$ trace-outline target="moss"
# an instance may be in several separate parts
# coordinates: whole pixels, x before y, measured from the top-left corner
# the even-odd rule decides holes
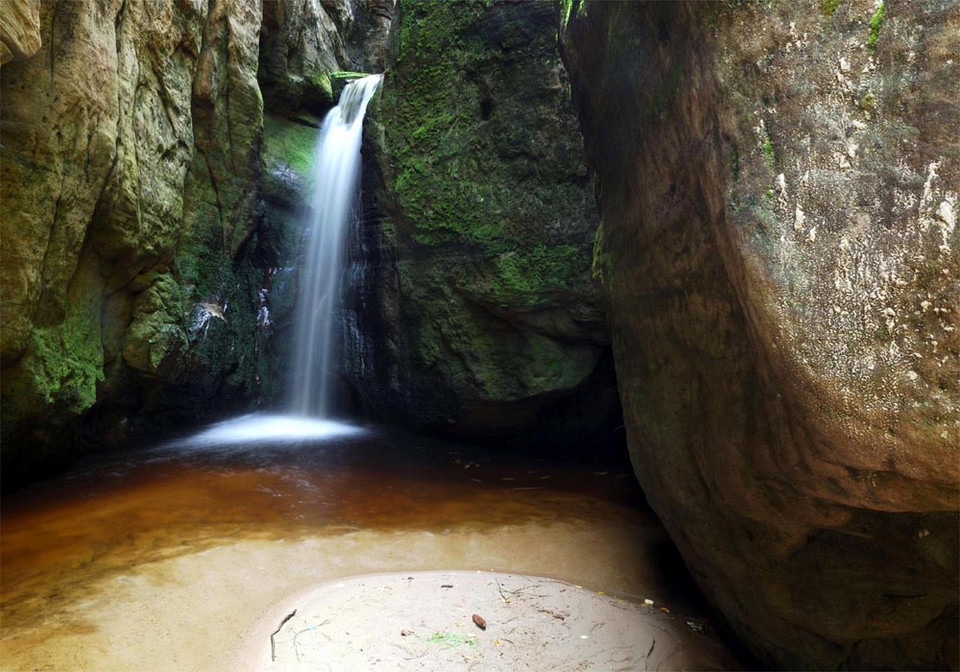
[[[340,79],[351,80],[363,78],[370,76],[370,73],[347,71],[336,71],[329,74],[329,80],[334,81]]]
[[[413,0],[404,4],[397,59],[399,73],[391,74],[385,86],[383,111],[388,144],[395,173],[394,188],[399,204],[413,228],[411,237],[422,245],[464,244],[481,246],[492,258],[549,240],[524,240],[539,220],[567,220],[575,207],[570,198],[568,183],[539,179],[537,155],[544,151],[517,123],[501,123],[490,116],[498,101],[489,99],[484,80],[471,74],[502,58],[502,49],[484,35],[487,3],[479,1],[435,2],[428,0]],[[503,78],[540,76],[534,71],[522,73],[503,70],[492,75]],[[556,46],[544,41],[543,54]],[[517,156],[501,157],[506,150]]]
[[[288,167],[305,179],[309,174],[313,160],[313,153],[316,142],[317,129],[307,125],[293,122],[273,115],[265,115],[262,158],[265,168],[270,171],[279,167]]]
[[[310,78],[321,97],[332,104],[334,101],[334,97],[331,76],[331,74],[322,70],[318,70],[311,74]]]
[[[840,4],[840,0],[823,0],[821,4],[821,10],[824,16],[828,17],[833,15],[836,11]]]
[[[884,20],[886,2],[881,2],[879,6],[869,22],[870,32],[868,40],[868,47],[871,51],[875,49],[879,34],[879,32]]]
[[[369,73],[346,71],[338,71],[330,73],[332,99],[335,104],[338,101],[344,88],[350,81],[363,78],[369,76]]]
[[[774,148],[771,140],[769,136],[765,136],[763,144],[763,153],[767,162],[769,167],[773,170],[776,166],[776,158]]]
[[[565,29],[569,22],[571,17],[575,18],[585,12],[586,9],[585,0],[560,0],[561,16],[561,29]]]
[[[494,286],[502,294],[522,294],[533,295],[547,290],[564,288],[581,276],[586,265],[583,251],[570,245],[561,245],[550,247],[541,244],[528,251],[511,251],[500,255],[497,261],[496,268],[498,276]]]
[[[604,250],[603,223],[601,222],[596,231],[594,240],[592,261],[591,268],[591,274],[594,279],[604,283],[605,278],[610,277],[609,269],[610,261],[610,255]]]
[[[205,239],[196,239],[182,247],[178,253],[176,270],[185,293],[184,300],[188,355],[185,369],[222,376],[227,385],[235,389],[252,390],[256,384],[260,363],[254,341],[256,330],[256,293],[259,285],[257,273],[249,263],[236,261],[220,250],[209,231]],[[215,304],[223,313],[223,319],[211,316],[200,307],[201,303]],[[248,247],[254,248],[257,241],[253,239]]]
[[[168,357],[182,351],[186,345],[185,335],[181,327],[183,315],[181,288],[170,272],[159,275],[149,288],[137,295],[135,305],[133,319],[126,331],[123,355],[126,363],[136,369],[149,374],[155,374],[161,365]]]
[[[98,382],[103,380],[103,350],[100,338],[99,299],[95,292],[90,292],[86,296],[74,297],[68,303],[65,319],[59,326],[47,328],[35,327],[32,332],[30,349],[23,362],[23,368],[28,377],[28,384],[32,389],[22,391],[25,402],[37,397],[47,404],[62,404],[72,412],[78,414],[90,408],[96,401],[96,387]]]
[[[732,146],[730,151],[729,168],[731,177],[733,182],[738,181],[740,176],[740,159],[739,150],[736,146]]]

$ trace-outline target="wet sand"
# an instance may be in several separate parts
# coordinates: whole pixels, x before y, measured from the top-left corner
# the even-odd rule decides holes
[[[98,459],[70,476],[26,490],[4,499],[0,543],[2,603],[0,629],[0,666],[4,670],[230,670],[244,634],[292,594],[335,579],[366,573],[431,570],[478,570],[523,573],[559,579],[596,591],[652,600],[670,607],[677,619],[706,623],[702,605],[689,585],[675,582],[665,532],[647,508],[625,464],[614,466],[519,457],[374,431],[355,437],[283,447],[204,450],[158,450]]]
[[[696,634],[688,625],[647,602],[637,603],[589,591],[580,586],[541,577],[482,572],[413,572],[363,576],[327,583],[287,599],[249,633],[237,661],[237,668],[264,671],[320,671],[373,669],[442,671],[459,670],[554,672],[558,670],[722,670],[737,666],[716,640]]]

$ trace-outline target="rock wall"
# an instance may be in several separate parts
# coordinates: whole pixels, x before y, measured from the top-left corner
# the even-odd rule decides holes
[[[28,58],[38,51],[42,43],[40,32],[40,0],[9,0],[0,14],[0,66],[16,58]]]
[[[570,442],[604,433],[621,424],[599,290],[591,276],[591,249],[598,220],[567,80],[556,48],[556,23],[549,3],[400,1],[380,104],[374,106],[365,152],[378,163],[367,162],[361,232],[352,276],[355,302],[347,315],[349,379],[372,412],[421,427],[470,437],[509,436],[530,443]]]
[[[705,593],[759,656],[786,669],[958,669],[958,486],[960,482],[960,341],[957,189],[960,179],[956,93],[959,13],[955,3],[934,0],[894,3],[826,0],[814,6],[789,3],[619,3],[567,0],[560,5],[561,49],[571,78],[590,165],[597,176],[602,221],[596,262],[609,298],[613,347],[632,458],[642,485]]]
[[[272,292],[277,269],[293,264],[282,260],[290,234],[271,214],[277,203],[263,199],[263,171],[282,159],[262,155],[264,108],[257,71],[271,87],[270,58],[261,58],[260,41],[270,43],[272,33],[308,35],[320,46],[344,42],[329,14],[346,13],[359,25],[389,26],[389,18],[366,19],[367,4],[344,2],[261,3],[242,0],[127,2],[120,0],[71,0],[58,2],[5,2],[0,9],[4,62],[0,87],[1,184],[2,188],[0,356],[2,360],[2,461],[5,482],[70,458],[88,431],[96,444],[129,442],[136,427],[160,428],[176,419],[201,417],[277,394],[271,359],[277,351],[269,309],[291,303],[289,292]],[[318,47],[324,58],[302,58],[285,70],[287,77],[321,76],[354,64]],[[296,113],[300,102],[283,101],[282,112]],[[285,129],[291,122],[282,120],[270,127]]]

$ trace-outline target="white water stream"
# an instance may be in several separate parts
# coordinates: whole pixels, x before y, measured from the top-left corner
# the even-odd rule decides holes
[[[295,414],[328,418],[333,412],[336,367],[334,359],[337,348],[335,327],[339,305],[345,245],[357,196],[363,121],[367,106],[380,84],[381,75],[374,75],[350,82],[343,90],[339,104],[328,113],[319,133],[314,156],[314,178],[308,226],[309,246],[301,276],[291,394],[291,409]]]

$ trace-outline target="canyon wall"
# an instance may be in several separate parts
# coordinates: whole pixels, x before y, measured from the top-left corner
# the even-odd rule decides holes
[[[346,313],[349,377],[363,402],[374,413],[419,427],[465,437],[503,437],[529,445],[571,443],[608,434],[621,423],[599,287],[591,276],[592,250],[598,219],[567,78],[557,51],[555,16],[549,3],[403,1],[399,5],[380,104],[374,108],[365,151],[376,159],[364,176],[364,206],[355,257],[354,301]]]
[[[544,3],[403,3],[404,17],[387,45],[394,12],[393,0],[186,1],[131,3],[118,0],[22,1],[0,8],[4,63],[0,107],[2,138],[2,460],[5,481],[64,462],[85,446],[122,446],[225,413],[284,404],[309,172],[317,128],[352,71],[382,71],[390,55],[382,101],[375,101],[365,150],[364,211],[349,273],[352,298],[344,314],[346,388],[373,415],[463,437],[508,437],[541,446],[615,435],[621,418],[599,287],[591,275],[593,239],[598,221],[566,75],[558,57],[553,9]]]
[[[392,3],[303,0],[263,4],[246,0],[139,2],[72,0],[59,2],[9,2],[0,8],[4,63],[0,96],[2,219],[0,277],[2,284],[2,460],[5,480],[68,459],[88,437],[96,445],[124,444],[141,425],[152,431],[278,396],[271,363],[276,332],[270,308],[282,317],[295,287],[274,287],[273,280],[298,241],[287,220],[270,215],[291,206],[263,198],[263,175],[292,159],[262,153],[264,113],[258,70],[267,91],[285,90],[267,103],[281,114],[295,114],[303,107],[316,114],[332,104],[330,73],[356,67],[344,43],[350,41],[366,63],[382,56]],[[326,81],[326,98],[290,97],[291,82]],[[271,147],[297,122],[280,116],[268,125]]]
[[[613,348],[631,454],[640,481],[702,589],[759,656],[786,669],[958,669],[958,484],[960,480],[960,315],[960,236],[956,228],[957,187],[960,182],[957,93],[960,14],[955,3],[926,0],[908,3],[829,1],[818,3],[618,3],[566,0],[560,4],[561,50],[571,78],[590,166],[595,173],[602,221],[595,262],[609,300]]]

